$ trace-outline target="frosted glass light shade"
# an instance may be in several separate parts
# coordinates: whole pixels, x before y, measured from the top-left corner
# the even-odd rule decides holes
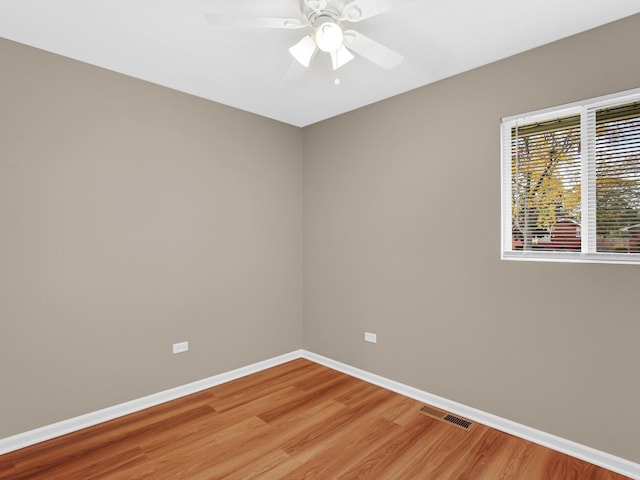
[[[303,39],[293,46],[289,48],[289,51],[294,58],[302,65],[307,68],[316,51],[316,44],[311,36],[307,35]]]
[[[343,31],[337,23],[329,21],[326,21],[317,27],[315,35],[315,40],[319,49],[325,52],[335,52],[343,43]]]

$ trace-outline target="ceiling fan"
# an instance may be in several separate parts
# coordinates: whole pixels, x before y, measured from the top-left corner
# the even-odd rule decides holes
[[[310,33],[288,49],[291,54],[303,67],[308,67],[318,50],[329,53],[334,71],[354,59],[354,52],[384,69],[391,70],[403,61],[404,57],[398,53],[351,29],[343,29],[343,23],[356,23],[386,12],[392,9],[411,3],[416,0],[298,0],[300,5],[300,17],[294,18],[210,14],[206,16],[210,25],[217,27],[266,28],[277,29],[311,29]]]

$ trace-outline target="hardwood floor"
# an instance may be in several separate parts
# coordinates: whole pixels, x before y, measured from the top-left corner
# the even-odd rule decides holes
[[[247,377],[171,402],[8,454],[0,456],[0,479],[8,480],[186,479],[190,480],[211,479],[245,480],[250,479],[365,479],[369,480],[404,479],[498,479],[617,480],[625,477],[478,424],[469,432],[419,413],[421,403],[305,360],[299,359]]]

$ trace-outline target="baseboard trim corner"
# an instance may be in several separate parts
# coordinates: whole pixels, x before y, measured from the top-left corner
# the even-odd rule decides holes
[[[195,393],[281,364],[302,357],[304,352],[300,350],[291,352],[203,379],[184,385],[92,412],[79,416],[8,437],[0,439],[0,455],[48,440],[130,414],[151,407]]]
[[[425,403],[448,411],[498,430],[549,448],[634,479],[640,480],[640,464],[616,456],[512,421],[444,398],[343,363],[306,350],[302,350],[302,357],[314,362]]]
[[[503,418],[447,399],[323,356],[306,350],[301,349],[194,382],[117,405],[8,437],[0,439],[0,455],[76,431],[176,399],[300,358],[306,359],[433,406],[450,411],[458,415],[507,433],[580,459],[634,479],[640,480],[640,464],[616,456]]]

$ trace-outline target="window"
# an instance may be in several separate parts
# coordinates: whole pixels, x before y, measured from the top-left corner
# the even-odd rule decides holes
[[[640,263],[640,90],[590,100],[550,110],[502,119],[502,259],[627,263]]]

